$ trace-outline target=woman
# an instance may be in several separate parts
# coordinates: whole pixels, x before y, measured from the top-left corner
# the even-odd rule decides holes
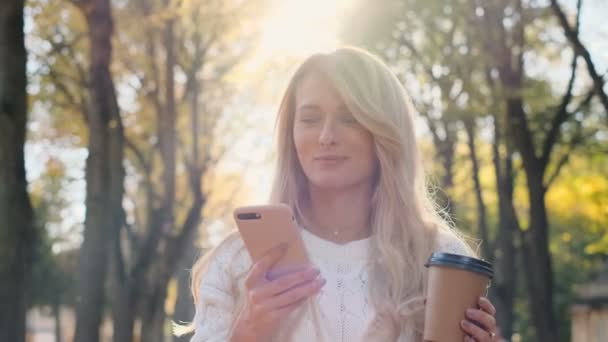
[[[379,59],[360,49],[342,48],[332,53],[313,55],[299,67],[288,86],[278,112],[278,167],[270,201],[288,204],[293,209],[313,266],[272,281],[266,279],[265,274],[284,252],[276,248],[252,266],[239,234],[234,232],[194,266],[192,286],[196,304],[193,341],[422,341],[426,276],[425,263],[432,252],[439,251],[473,255],[472,251],[437,212],[427,192],[413,125],[414,110],[401,83]],[[468,310],[462,328],[470,341],[495,341],[496,337],[495,309],[486,298],[479,298],[479,309]]]

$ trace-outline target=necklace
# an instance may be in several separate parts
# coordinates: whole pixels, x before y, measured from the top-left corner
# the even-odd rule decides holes
[[[326,231],[330,230],[332,233],[334,237],[338,237],[340,234],[342,232],[334,227],[332,228],[326,230]],[[321,229],[319,230],[323,231],[323,229]]]
[[[306,219],[305,218],[306,224],[306,226],[311,227],[315,227],[314,231],[315,230],[319,232],[316,234],[322,234],[325,230],[325,232],[328,230],[320,229],[318,225],[314,224],[311,224],[313,223]],[[330,230],[331,231],[334,237],[338,237],[340,235],[340,231],[334,228]]]
[[[327,232],[330,232],[331,235],[333,235],[333,238],[338,238],[341,234],[341,230],[334,228],[336,227],[324,229],[320,227],[320,226],[305,218],[304,219],[304,225],[308,227],[314,227],[314,231],[316,231],[319,236],[326,236]]]

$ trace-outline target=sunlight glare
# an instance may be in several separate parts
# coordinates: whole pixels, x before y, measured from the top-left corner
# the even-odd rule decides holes
[[[273,56],[280,54],[292,57],[302,57],[312,53],[328,51],[336,48],[339,44],[338,38],[339,24],[342,14],[346,8],[346,0],[327,1],[323,0],[285,0],[275,2],[263,25],[260,49],[261,58]]]

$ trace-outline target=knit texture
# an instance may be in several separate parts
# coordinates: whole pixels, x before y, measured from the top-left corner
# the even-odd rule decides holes
[[[354,241],[340,245],[316,236],[305,229],[301,229],[302,237],[312,263],[320,269],[321,275],[328,281],[314,299],[318,304],[323,341],[350,342],[362,341],[367,328],[372,322],[376,313],[370,301],[368,293],[368,269],[370,265],[370,258],[369,254],[370,238]],[[235,300],[231,294],[236,289],[242,294],[244,290],[243,277],[235,284],[235,275],[245,275],[251,266],[251,260],[240,237],[220,246],[210,263],[201,280],[198,290],[199,298],[194,319],[195,332],[190,342],[216,342],[228,340],[231,326],[236,316]],[[317,340],[311,314],[306,310],[303,318],[294,329],[290,342],[308,342]],[[469,254],[467,247],[459,240],[441,231],[437,236],[436,251],[446,252],[465,255]]]

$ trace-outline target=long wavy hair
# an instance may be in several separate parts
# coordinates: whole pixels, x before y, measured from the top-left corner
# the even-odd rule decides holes
[[[373,195],[371,203],[371,256],[369,294],[377,313],[376,319],[368,331],[366,340],[381,341],[422,340],[424,299],[427,279],[426,260],[433,250],[439,229],[459,239],[458,234],[445,219],[433,200],[426,182],[414,128],[415,110],[404,88],[394,74],[379,58],[364,50],[352,47],[343,47],[331,53],[312,55],[303,62],[290,80],[279,108],[276,125],[277,141],[277,168],[269,202],[287,204],[293,208],[296,218],[301,223],[304,219],[302,208],[308,195],[307,179],[302,169],[295,150],[293,132],[296,90],[301,80],[312,72],[320,72],[335,89],[358,122],[372,134],[379,170],[373,186]],[[192,290],[195,297],[206,260],[213,256],[207,256],[195,265],[193,272]],[[291,329],[303,315],[305,311],[301,310],[293,320],[282,325],[277,340],[286,341]],[[313,311],[317,328],[319,323],[316,304],[309,301],[309,309]],[[243,306],[244,296],[240,293],[235,293],[239,309]],[[233,240],[239,236],[233,232],[226,240]]]

